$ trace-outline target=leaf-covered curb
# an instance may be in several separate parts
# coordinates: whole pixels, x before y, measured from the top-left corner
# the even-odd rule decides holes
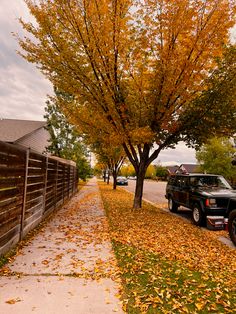
[[[236,250],[228,247],[217,240],[216,232],[204,230],[191,224],[178,217],[157,209],[150,204],[144,202],[143,209],[136,212],[131,211],[132,205],[132,195],[121,189],[115,191],[104,183],[100,183],[100,188],[105,209],[108,217],[113,245],[120,269],[123,283],[123,298],[124,308],[129,313],[174,313],[211,313],[236,313]]]

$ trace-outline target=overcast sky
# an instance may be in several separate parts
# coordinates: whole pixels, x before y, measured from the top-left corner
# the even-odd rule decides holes
[[[45,79],[40,72],[36,69],[34,65],[28,63],[16,53],[18,46],[16,39],[12,36],[12,32],[22,33],[17,17],[24,17],[27,21],[29,17],[28,11],[23,0],[0,0],[0,73],[0,89],[1,109],[0,118],[10,118],[32,120],[43,120],[44,109],[48,94],[52,94],[52,88],[50,82]]]
[[[28,63],[15,53],[18,48],[17,43],[11,33],[14,32],[21,33],[21,28],[17,20],[18,17],[22,17],[29,21],[29,14],[23,0],[0,0],[0,69],[1,73],[0,78],[0,103],[1,109],[0,118],[7,118],[33,120],[43,120],[45,103],[47,99],[47,95],[52,94],[52,86],[33,65]],[[164,150],[159,156],[156,161],[165,162],[191,163],[195,163],[195,151],[187,148],[182,142],[175,150]]]

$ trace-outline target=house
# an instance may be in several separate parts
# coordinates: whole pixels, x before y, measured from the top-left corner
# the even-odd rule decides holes
[[[0,119],[0,141],[20,146],[26,148],[30,148],[35,151],[39,153],[43,153],[46,151],[46,147],[49,145],[50,137],[50,133],[44,128],[47,124],[46,121],[16,120],[18,119]]]
[[[169,175],[171,175],[175,173],[176,173],[177,169],[178,171],[179,166],[175,165],[173,166],[166,166],[166,168],[168,171]]]
[[[197,164],[182,164],[176,169],[175,173],[199,173],[199,165]]]
[[[199,165],[197,164],[180,164],[182,165],[177,166],[179,165],[170,166],[166,166],[167,171],[168,169],[169,175],[171,175],[177,173],[199,173]]]

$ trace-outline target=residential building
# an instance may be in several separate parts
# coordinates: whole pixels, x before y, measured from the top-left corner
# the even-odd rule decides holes
[[[0,141],[20,146],[26,148],[30,148],[35,151],[39,153],[45,153],[46,148],[49,144],[50,136],[49,132],[45,129],[46,125],[46,121],[16,120],[18,119],[0,119]]]

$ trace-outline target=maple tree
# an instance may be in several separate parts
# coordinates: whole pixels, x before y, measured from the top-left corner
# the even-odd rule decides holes
[[[144,177],[147,168],[163,149],[175,146],[181,139],[193,145],[198,144],[198,140],[205,140],[200,121],[211,117],[210,111],[214,109],[215,103],[207,111],[203,101],[193,102],[207,88],[205,82],[209,77],[211,69],[216,67],[215,57],[222,56],[223,45],[228,42],[229,30],[234,24],[235,0],[210,0],[206,1],[178,0],[145,0],[141,1],[123,0],[42,0],[38,3],[32,0],[25,0],[30,12],[36,18],[36,24],[20,21],[25,30],[35,38],[18,38],[23,57],[30,62],[36,63],[38,67],[58,89],[75,96],[67,108],[67,102],[61,105],[72,122],[76,118],[78,123],[90,117],[90,132],[98,124],[109,134],[115,144],[121,144],[135,169],[137,177],[134,201],[134,208],[141,208]],[[220,122],[213,119],[207,133],[221,133],[223,124],[225,132],[232,132],[231,125],[223,115]],[[192,129],[192,122],[198,132],[187,135]],[[216,110],[219,114],[224,107],[224,102]]]

